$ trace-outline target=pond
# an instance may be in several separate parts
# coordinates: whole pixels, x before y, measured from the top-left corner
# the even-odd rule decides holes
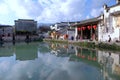
[[[28,43],[30,44],[22,43],[18,43],[14,45],[10,44],[7,43],[0,47],[0,80],[120,80],[120,53],[118,52],[102,51],[94,49],[89,49],[71,45],[65,44],[59,44],[47,43],[43,42],[39,43],[35,42],[37,43]]]

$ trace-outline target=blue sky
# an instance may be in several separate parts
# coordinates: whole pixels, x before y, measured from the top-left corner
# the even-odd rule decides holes
[[[39,22],[37,23],[52,23],[64,21],[78,21],[87,19],[98,16],[102,13],[103,9],[103,5],[105,2],[108,6],[115,5],[115,1],[117,0],[0,0],[0,24],[5,24],[14,25],[14,20],[21,19],[33,19],[37,21]]]

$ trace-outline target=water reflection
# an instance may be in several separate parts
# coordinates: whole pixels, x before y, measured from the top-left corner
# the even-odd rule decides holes
[[[16,60],[33,60],[37,58],[38,58],[38,54],[37,51],[38,47],[37,44],[30,43],[32,44],[26,44],[16,45],[15,48]]]
[[[6,47],[8,46],[2,47],[0,49],[0,80],[120,80],[120,53],[116,53],[107,51],[102,51],[93,49],[89,49],[71,45],[69,44],[61,44],[41,43],[30,43],[28,44],[22,43],[18,44],[16,44],[13,46]]]
[[[15,54],[16,58],[15,56],[16,60],[22,60],[20,61],[25,60],[33,60],[37,58],[38,58],[38,45],[34,43],[29,44],[21,43],[20,44],[16,44],[15,46],[10,45],[8,46],[4,45],[6,46],[0,48],[0,57],[9,57],[14,55]]]
[[[112,79],[113,78],[114,80],[115,77],[119,77],[120,80],[120,53],[116,53],[116,54],[111,52],[99,51],[98,52],[98,61],[101,65],[103,69],[102,70],[103,75],[105,79]]]
[[[69,46],[65,44],[64,45],[62,44],[63,45],[59,44],[49,44],[51,51],[50,53],[54,54],[59,57],[68,57],[70,55],[75,53],[75,49],[73,48],[76,48],[72,45],[69,45]]]
[[[91,50],[88,49],[75,46],[73,47],[71,44],[70,46],[66,45],[55,44],[51,44],[51,53],[54,53],[57,57],[58,55],[61,56],[65,55],[69,56],[69,60],[72,61],[83,62],[96,67],[100,69],[102,77],[103,77],[103,80],[119,80],[120,78],[120,53],[115,53],[107,51],[94,50],[93,48],[93,50],[89,49]],[[63,53],[60,53],[61,52]]]
[[[14,52],[13,48],[9,47],[1,47],[0,50],[0,57],[8,57],[13,56],[13,52]]]

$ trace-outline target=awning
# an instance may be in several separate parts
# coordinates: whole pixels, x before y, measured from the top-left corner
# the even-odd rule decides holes
[[[98,24],[99,20],[100,21],[102,20],[98,17],[94,18],[86,20],[81,21],[74,24],[71,26],[78,26],[89,25],[93,25]]]

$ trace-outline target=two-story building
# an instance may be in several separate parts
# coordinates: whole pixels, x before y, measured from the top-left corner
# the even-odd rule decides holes
[[[28,19],[17,19],[19,20],[15,20],[15,27],[16,33],[19,33],[17,34],[21,33],[28,32],[33,34],[36,33],[37,29],[37,21],[32,20]]]
[[[0,37],[2,37],[3,41],[12,41],[12,39],[14,31],[14,27],[10,25],[0,25]]]

